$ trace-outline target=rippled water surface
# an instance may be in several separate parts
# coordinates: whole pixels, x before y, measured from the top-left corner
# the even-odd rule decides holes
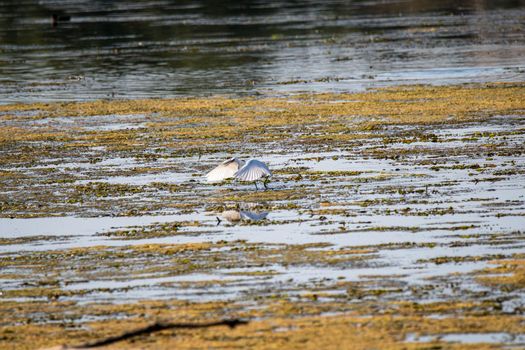
[[[284,1],[230,1],[225,2],[203,1],[22,1],[0,2],[0,103],[107,98],[165,97],[185,95],[246,94],[293,91],[361,90],[368,87],[394,84],[524,80],[525,1],[464,1],[459,5],[454,1]],[[58,22],[53,25],[52,14],[58,15]]]

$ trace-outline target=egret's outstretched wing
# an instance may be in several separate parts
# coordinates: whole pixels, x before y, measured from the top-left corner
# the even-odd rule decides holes
[[[268,168],[265,163],[254,159],[247,161],[247,163],[235,174],[235,178],[242,181],[255,181],[263,177],[268,177],[273,176],[271,172]]]
[[[206,176],[208,182],[220,182],[224,180],[229,178],[233,178],[235,174],[244,163],[236,158],[232,158],[222,163],[208,173]]]
[[[249,211],[240,211],[240,214],[241,218],[246,219],[248,219],[254,221],[262,220],[266,218],[269,213],[267,212],[262,212],[258,213]]]

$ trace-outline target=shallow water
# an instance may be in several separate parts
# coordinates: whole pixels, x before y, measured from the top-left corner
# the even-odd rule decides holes
[[[185,95],[280,93],[301,91],[362,90],[370,87],[412,83],[428,83],[441,84],[490,81],[522,81],[525,76],[525,37],[523,33],[524,1],[463,1],[459,7],[455,1],[344,1],[302,2],[282,1],[269,3],[257,1],[230,2],[190,1],[121,1],[117,2],[83,1],[40,2],[26,0],[0,3],[0,103],[111,98],[171,97]],[[53,27],[51,18],[53,13],[72,18]]]
[[[506,344],[515,346],[518,345],[525,346],[525,336],[521,334],[497,333],[482,333],[478,334],[474,333],[465,333],[463,334],[448,334],[440,336],[425,336],[409,335],[406,340],[408,342],[432,342],[438,340],[456,343],[487,343]]]
[[[521,175],[524,170],[522,153],[477,156],[469,150],[491,143],[500,151],[523,144],[523,118],[517,116],[494,117],[482,123],[441,126],[438,132],[439,142],[427,141],[407,142],[403,135],[414,130],[411,126],[392,126],[381,132],[398,138],[387,145],[394,155],[398,149],[407,153],[400,159],[387,159],[371,156],[367,152],[384,146],[384,139],[370,139],[346,150],[303,153],[293,150],[259,149],[262,158],[275,171],[296,167],[304,172],[319,172],[320,178],[305,177],[294,181],[285,174],[276,174],[268,191],[258,191],[262,194],[289,190],[302,186],[306,189],[319,188],[321,194],[292,200],[249,202],[218,199],[229,193],[247,194],[256,192],[252,185],[231,183],[217,186],[207,184],[202,174],[221,159],[220,154],[186,157],[183,163],[178,159],[149,160],[123,156],[115,158],[102,157],[103,150],[94,149],[92,157],[102,156],[96,163],[83,160],[73,153],[67,163],[50,160],[43,166],[37,163],[27,167],[13,166],[12,170],[26,173],[54,169],[79,179],[54,189],[57,198],[70,192],[69,186],[88,186],[99,184],[138,186],[138,193],[103,197],[94,202],[63,207],[67,216],[46,217],[45,213],[33,212],[34,218],[0,218],[0,238],[8,239],[0,248],[3,258],[75,248],[102,247],[124,249],[137,245],[229,242],[234,245],[240,242],[264,246],[313,244],[313,250],[372,249],[359,255],[362,259],[342,264],[321,264],[314,260],[297,264],[283,261],[262,266],[225,268],[219,267],[172,275],[139,274],[132,277],[120,275],[70,279],[63,287],[66,291],[90,291],[70,298],[81,303],[106,300],[119,303],[133,300],[178,298],[196,301],[243,299],[281,289],[300,294],[319,284],[325,284],[328,292],[340,293],[333,284],[337,281],[382,283],[377,278],[405,286],[433,285],[436,279],[451,280],[489,266],[484,260],[524,252],[522,229],[525,223],[525,191]],[[465,290],[481,292],[485,289],[470,278],[461,282],[461,291],[438,290],[417,300],[426,302],[461,297]],[[135,238],[117,236],[123,230],[137,230],[166,225],[181,225],[167,236]],[[161,204],[147,215],[123,216],[115,215],[116,206]],[[111,118],[98,117],[91,120],[79,118],[76,129],[85,125],[101,131],[113,123]],[[230,222],[225,218],[223,209],[210,209],[207,202],[238,212],[241,220]],[[149,188],[158,183],[180,186],[173,194]],[[154,173],[124,176],[120,172],[157,167]],[[23,280],[1,280],[4,288],[19,289]],[[191,211],[170,209],[168,205],[178,201],[191,205]],[[55,118],[54,128],[68,128],[68,118]],[[510,299],[519,304],[525,301],[516,295]],[[417,133],[434,131],[417,126]],[[278,208],[292,202],[295,209]],[[134,116],[136,124],[144,122],[140,116]],[[512,170],[505,177],[497,173],[506,170]],[[25,242],[8,241],[25,237]],[[158,264],[167,264],[161,256]],[[508,136],[509,127],[516,132]]]

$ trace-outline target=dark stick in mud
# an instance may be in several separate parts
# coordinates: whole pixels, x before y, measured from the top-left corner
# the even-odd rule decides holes
[[[129,339],[133,337],[169,329],[190,329],[205,328],[219,326],[227,326],[231,328],[234,328],[240,325],[248,324],[248,321],[236,319],[204,323],[169,323],[157,322],[151,325],[142,328],[127,332],[117,336],[110,337],[95,341],[68,347],[66,346],[62,349],[71,349],[94,348],[109,345],[121,341]]]

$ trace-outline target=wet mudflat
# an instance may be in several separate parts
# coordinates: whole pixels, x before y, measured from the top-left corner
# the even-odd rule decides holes
[[[144,348],[248,348],[337,346],[351,342],[357,348],[518,348],[523,346],[525,188],[525,85],[517,83],[449,85],[445,87],[408,86],[351,94],[296,94],[276,97],[196,98],[11,105],[0,107],[1,177],[0,259],[1,269],[0,340],[7,348],[33,348],[91,340],[118,333],[158,320],[194,321],[238,317],[252,321],[234,330],[218,329],[165,332],[117,345]],[[206,184],[203,174],[231,155],[246,159],[253,156],[266,162],[275,173],[268,190],[257,190],[251,183]]]

